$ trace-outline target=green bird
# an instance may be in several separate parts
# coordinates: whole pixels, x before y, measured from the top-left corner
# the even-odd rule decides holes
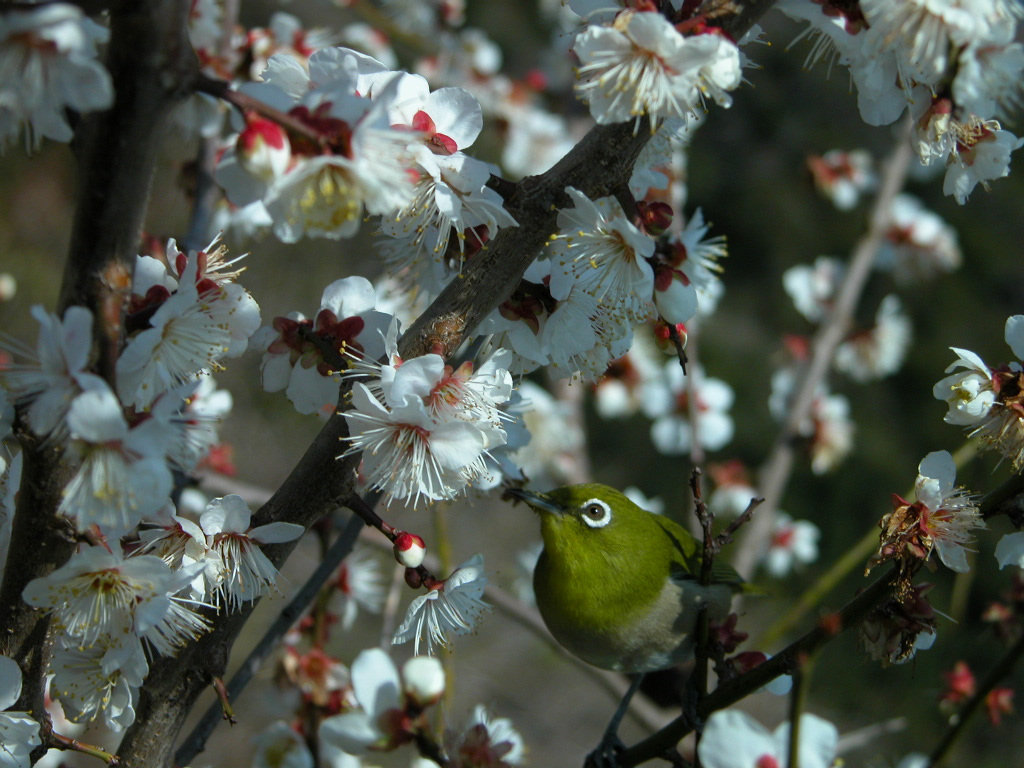
[[[641,673],[668,668],[692,659],[696,623],[701,606],[707,605],[711,619],[722,619],[727,614],[732,596],[743,588],[743,580],[730,566],[714,562],[711,585],[702,586],[698,580],[702,556],[699,541],[678,523],[640,508],[621,492],[599,483],[563,487],[543,494],[512,488],[508,494],[525,502],[540,514],[544,547],[534,573],[534,591],[542,618],[556,640],[574,655],[596,667],[627,673]]]

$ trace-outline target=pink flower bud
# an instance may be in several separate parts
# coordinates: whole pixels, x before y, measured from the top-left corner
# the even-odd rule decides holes
[[[402,668],[402,676],[406,696],[416,705],[421,708],[431,705],[439,700],[444,691],[445,685],[445,674],[441,663],[438,659],[428,656],[415,656],[407,661]]]
[[[425,542],[420,536],[405,532],[399,532],[394,541],[394,551],[396,559],[400,564],[408,568],[417,568],[422,564],[426,551]]]
[[[236,147],[238,161],[243,168],[254,176],[268,182],[275,180],[287,171],[291,158],[291,147],[287,135],[282,127],[275,123],[262,117],[249,116],[246,126],[237,138]]]

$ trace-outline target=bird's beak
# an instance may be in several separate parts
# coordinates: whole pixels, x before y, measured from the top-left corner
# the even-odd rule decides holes
[[[509,488],[505,491],[505,495],[523,501],[537,512],[548,512],[560,516],[564,514],[563,508],[552,501],[545,495],[519,488]]]

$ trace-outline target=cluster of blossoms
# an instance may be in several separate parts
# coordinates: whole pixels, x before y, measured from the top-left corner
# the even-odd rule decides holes
[[[303,533],[300,526],[277,522],[250,530],[248,507],[237,495],[211,501],[196,523],[170,501],[176,472],[189,477],[217,444],[217,424],[230,407],[230,396],[216,391],[210,372],[220,368],[223,359],[241,354],[259,323],[259,307],[235,279],[239,274],[215,240],[206,250],[184,254],[171,240],[161,258],[137,257],[124,322],[125,344],[115,366],[115,387],[90,371],[93,330],[93,315],[83,307],[70,306],[62,318],[33,309],[41,330],[35,350],[10,342],[11,353],[22,359],[0,370],[0,383],[24,415],[24,426],[42,441],[64,445],[77,468],[64,489],[58,509],[88,541],[50,575],[30,581],[23,594],[25,602],[50,612],[59,642],[51,665],[53,694],[74,722],[102,719],[117,731],[134,722],[134,703],[153,654],[171,655],[210,626],[197,607],[226,605],[230,610],[273,589],[278,572],[259,548],[261,544],[291,540]],[[4,473],[5,507],[13,499],[20,456]]]
[[[728,93],[742,82],[740,50],[735,43],[697,18],[687,18],[670,3],[654,3],[650,9],[627,8],[618,12],[608,24],[597,24],[592,3],[576,0],[569,6],[592,22],[576,36],[573,49],[580,63],[577,72],[576,92],[588,103],[591,114],[598,123],[638,122],[643,115],[649,117],[654,126],[663,118],[692,119],[702,110],[707,96],[726,108],[732,103]]]
[[[834,57],[847,67],[856,86],[861,117],[871,125],[885,125],[895,121],[908,109],[914,122],[914,141],[922,165],[946,165],[943,191],[963,204],[976,186],[1009,174],[1010,154],[1024,143],[998,123],[999,112],[1017,101],[1024,64],[1024,46],[1015,40],[1022,7],[1014,0],[906,0],[862,0],[852,3],[783,0],[778,6],[789,16],[808,23],[819,39],[810,58]]]
[[[971,493],[955,486],[955,466],[951,455],[945,451],[931,452],[921,461],[915,485],[916,500],[912,503],[895,494],[893,498],[893,511],[884,515],[879,524],[882,530],[879,549],[869,562],[868,569],[888,560],[898,561],[901,570],[900,589],[905,592],[909,589],[909,579],[935,552],[944,565],[956,572],[969,571],[965,547],[973,541],[972,530],[986,527]]]
[[[558,232],[553,235],[545,252],[530,266],[516,291],[481,323],[480,333],[492,335],[491,344],[511,349],[515,354],[511,371],[525,373],[548,364],[559,378],[577,375],[594,380],[606,372],[613,360],[625,354],[634,343],[634,326],[658,318],[673,326],[681,326],[699,311],[710,312],[721,292],[717,260],[726,254],[721,238],[706,238],[707,229],[698,210],[681,233],[656,241],[649,236],[664,231],[671,216],[666,206],[640,204],[634,224],[614,197],[591,200],[571,186],[566,191],[573,205],[558,212]]]

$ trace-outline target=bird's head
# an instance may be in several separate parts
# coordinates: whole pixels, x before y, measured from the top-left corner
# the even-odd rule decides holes
[[[604,550],[613,551],[628,548],[645,535],[645,519],[651,515],[639,507],[621,492],[603,484],[581,484],[562,487],[545,493],[540,493],[519,489],[508,489],[507,495],[525,502],[540,515],[542,533],[546,550],[551,553],[562,553]]]

